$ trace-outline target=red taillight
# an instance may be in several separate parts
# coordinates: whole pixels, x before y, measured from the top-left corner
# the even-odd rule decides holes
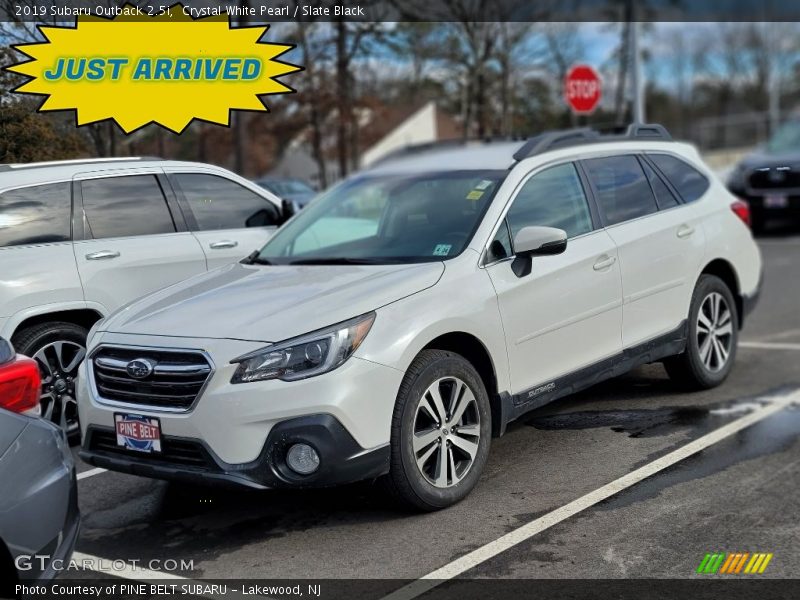
[[[39,402],[41,382],[39,368],[36,361],[19,355],[15,361],[0,367],[0,407],[14,412],[21,413],[37,409]]]
[[[731,208],[734,213],[749,227],[751,227],[751,214],[749,204],[742,200],[738,200],[731,204]]]

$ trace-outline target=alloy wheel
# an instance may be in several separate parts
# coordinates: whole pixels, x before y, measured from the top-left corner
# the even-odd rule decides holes
[[[85,347],[77,343],[65,340],[50,343],[38,350],[32,357],[38,362],[42,379],[41,409],[42,417],[58,425],[69,434],[76,432],[79,427],[75,389],[78,368],[87,353]]]
[[[697,319],[696,340],[700,358],[706,369],[712,372],[718,372],[724,368],[730,356],[733,340],[733,328],[732,313],[728,304],[723,295],[717,292],[709,293],[701,304]]]
[[[451,487],[459,483],[469,472],[476,458],[480,441],[480,417],[477,401],[473,392],[465,382],[455,377],[445,377],[436,380],[429,386],[418,402],[413,424],[413,453],[419,471],[428,482],[439,488]]]

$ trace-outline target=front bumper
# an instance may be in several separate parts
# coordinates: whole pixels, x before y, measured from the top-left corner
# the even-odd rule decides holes
[[[162,454],[147,454],[116,447],[114,429],[90,426],[80,455],[83,460],[95,466],[147,477],[206,484],[215,483],[263,489],[279,488],[323,487],[379,477],[389,471],[389,444],[369,451],[362,448],[336,419],[330,415],[313,415],[283,421],[272,428],[262,450],[254,461],[242,464],[226,464],[201,440],[165,436],[162,440]],[[320,466],[314,473],[304,476],[294,473],[286,464],[286,453],[291,445],[299,442],[313,446],[321,458]]]
[[[258,343],[228,340],[104,334],[94,344],[149,349],[172,350],[182,349],[202,350],[213,360],[215,370],[200,395],[188,410],[170,411],[147,405],[146,398],[139,404],[114,404],[101,398],[90,380],[91,372],[85,360],[80,370],[77,391],[80,421],[83,431],[83,458],[93,464],[106,468],[158,478],[234,483],[256,487],[328,485],[377,476],[387,468],[384,459],[390,438],[391,419],[397,394],[403,375],[401,371],[354,356],[332,372],[291,383],[277,380],[231,385],[230,380],[237,366],[227,361],[259,347]],[[159,418],[163,451],[160,457],[138,453],[120,452],[116,446],[114,416],[116,412]],[[320,454],[323,464],[314,476],[295,479],[280,468],[281,444],[293,437],[306,436]]]

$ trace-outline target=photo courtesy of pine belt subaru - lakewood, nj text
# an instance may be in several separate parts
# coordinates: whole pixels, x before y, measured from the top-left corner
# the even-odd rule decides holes
[[[663,361],[671,378],[687,389],[712,388],[725,380],[734,364],[739,331],[759,293],[762,261],[749,229],[747,209],[705,167],[692,147],[672,141],[660,125],[634,125],[623,135],[602,136],[590,129],[545,133],[526,141],[408,149],[337,185],[294,216],[264,246],[243,261],[188,279],[130,304],[92,327],[78,381],[78,406],[83,437],[81,458],[97,466],[155,478],[240,484],[257,488],[314,487],[378,478],[404,503],[423,510],[441,509],[465,497],[476,484],[485,466],[492,436],[501,435],[509,422],[548,402],[645,363]]]

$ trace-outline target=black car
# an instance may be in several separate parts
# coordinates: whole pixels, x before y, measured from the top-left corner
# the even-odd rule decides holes
[[[749,204],[752,222],[752,229],[756,232],[762,231],[770,220],[789,217],[796,218],[800,217],[800,118],[788,122],[778,129],[765,145],[744,158],[733,170],[727,181],[729,190]]]

